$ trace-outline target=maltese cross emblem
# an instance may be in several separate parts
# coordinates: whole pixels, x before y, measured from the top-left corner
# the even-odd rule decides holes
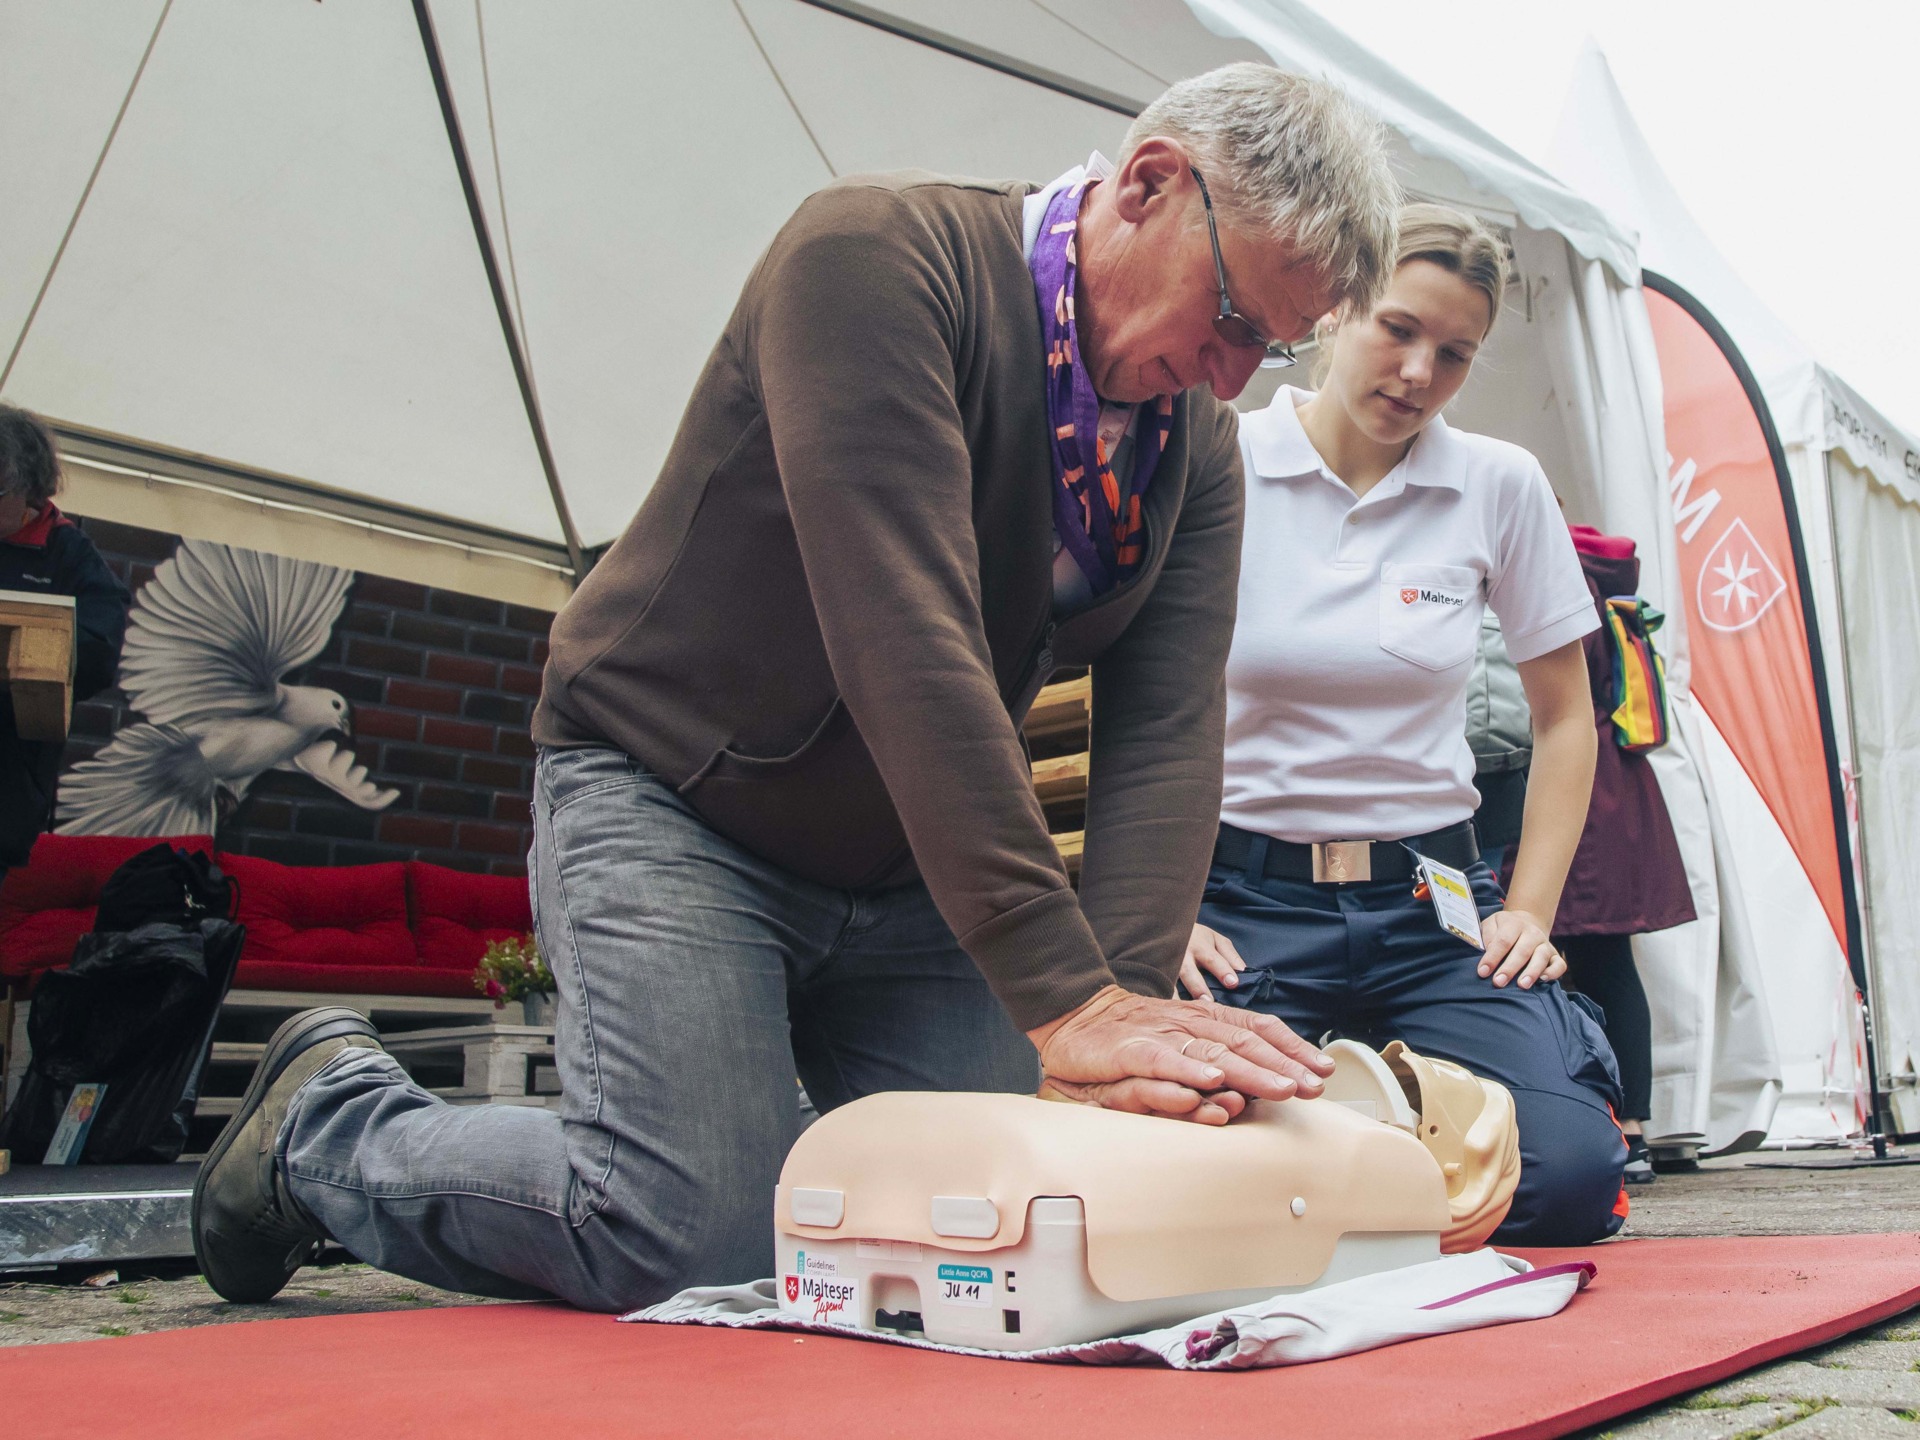
[[[1703,559],[1696,590],[1698,614],[1707,626],[1723,632],[1741,631],[1756,623],[1788,589],[1785,578],[1757,541],[1744,521],[1737,518]]]

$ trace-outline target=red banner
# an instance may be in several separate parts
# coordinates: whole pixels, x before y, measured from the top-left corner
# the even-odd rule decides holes
[[[1757,788],[1808,875],[1841,947],[1847,953],[1847,913],[1839,859],[1832,773],[1825,743],[1792,519],[1788,512],[1783,467],[1749,392],[1750,378],[1696,314],[1649,281],[1645,294],[1661,371],[1681,588],[1686,610],[1693,698],[1708,714]]]

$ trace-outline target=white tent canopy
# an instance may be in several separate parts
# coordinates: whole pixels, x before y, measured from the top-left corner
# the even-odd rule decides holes
[[[1904,434],[1824,366],[1740,280],[1688,213],[1641,135],[1597,47],[1582,55],[1549,162],[1640,233],[1643,264],[1683,286],[1711,312],[1739,347],[1764,395],[1787,457],[1806,550],[1842,762],[1857,805],[1855,847],[1863,905],[1881,1072],[1893,1076],[1896,1117],[1902,1130],[1920,1129],[1920,1098],[1914,1080],[1920,1037],[1920,907],[1904,870],[1920,847],[1920,684],[1915,675],[1920,628],[1920,439]],[[1731,749],[1718,742],[1708,752],[1717,805],[1737,819],[1726,861],[1743,879],[1740,887],[1778,1040],[1787,1092],[1773,1130],[1778,1139],[1831,1138],[1854,1130],[1852,1094],[1859,1085],[1851,987],[1810,883]]]
[[[549,491],[413,16],[385,0],[266,6],[239,0],[130,0],[82,8],[0,0],[0,317],[1,391],[63,423],[73,452],[99,458],[102,472],[189,482],[167,523],[187,533],[237,496],[299,507],[272,544],[408,574],[432,545],[464,547],[472,586],[508,587],[501,566],[567,571],[563,508],[588,549],[616,537],[646,493],[698,370],[755,258],[801,197],[836,175],[902,166],[1045,180],[1100,146],[1114,153],[1131,113],[1175,79],[1246,57],[1333,79],[1383,114],[1409,191],[1466,206],[1511,229],[1520,271],[1512,303],[1456,409],[1459,420],[1539,453],[1573,513],[1641,541],[1648,594],[1659,601],[1674,570],[1658,383],[1632,236],[1601,210],[1451,111],[1293,0],[891,0],[866,5],[825,0],[438,0],[430,9],[508,309],[550,442],[558,494]],[[1665,937],[1681,1031],[1656,1094],[1655,1132],[1724,1146],[1764,1130],[1773,1090],[1766,1034],[1717,975],[1724,927],[1709,808],[1693,761],[1681,655],[1676,671],[1683,739],[1660,760],[1702,921]],[[154,515],[146,478],[95,492],[131,515]]]
[[[134,0],[84,9],[0,0],[0,173],[11,201],[0,215],[0,331],[7,397],[73,425],[556,548],[564,538],[518,393],[413,17],[403,7],[371,0],[268,7],[237,0]],[[1249,32],[1289,68],[1329,74],[1388,112],[1417,188],[1555,233],[1631,281],[1631,241],[1583,201],[1406,83],[1299,5],[1077,0],[831,5],[788,0],[442,4],[431,7],[469,158],[543,412],[566,507],[589,548],[620,533],[662,459],[689,387],[755,256],[801,197],[839,173],[902,167],[1046,178],[1124,132],[1125,116],[1177,77],[1262,53],[1229,33]]]

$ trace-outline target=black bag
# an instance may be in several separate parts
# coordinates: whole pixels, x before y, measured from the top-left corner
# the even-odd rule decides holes
[[[205,918],[233,919],[237,909],[237,883],[223,874],[208,855],[160,843],[136,854],[116,868],[102,887],[93,931],[99,933],[130,931],[142,925],[159,922],[192,928]]]
[[[145,924],[129,931],[82,936],[71,964],[44,974],[36,988],[27,1026],[32,1058],[20,1090],[0,1126],[0,1145],[31,1161],[44,1155],[76,1083],[103,1082],[107,1087],[79,1158],[83,1163],[164,1163],[177,1159],[186,1144],[201,1072],[211,1045],[214,1022],[237,967],[244,937],[244,927],[223,919],[206,919],[189,928],[163,923]]]

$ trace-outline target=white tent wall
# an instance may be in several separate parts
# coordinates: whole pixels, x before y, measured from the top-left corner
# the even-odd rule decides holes
[[[404,7],[361,0],[342,6],[261,6],[241,0],[183,0],[173,6],[6,385],[7,398],[56,418],[547,541],[560,534],[515,388],[411,16]],[[73,164],[24,194],[13,188],[18,155],[33,149],[38,127],[8,135],[0,163],[11,205],[68,218],[76,210],[87,169]],[[48,51],[0,42],[0,93],[39,94],[60,80],[47,66],[94,55],[78,35]],[[93,7],[49,7],[9,0],[6,29],[56,8],[76,32],[94,24]],[[8,266],[0,286],[37,289],[46,269]],[[112,118],[91,112],[93,150],[74,154],[91,167]],[[137,13],[149,33],[159,7],[126,5],[110,12],[118,23]],[[128,86],[135,68],[117,43],[110,53]]]
[[[800,200],[838,175],[911,167],[954,173],[1047,179],[1099,147],[1115,153],[1128,118],[795,0],[743,0],[743,4],[621,3],[560,6],[437,4],[432,8],[494,243],[509,272],[559,474],[583,542],[600,546],[624,530],[665,457],[687,397],[754,261]],[[1160,83],[1081,40],[1069,59],[1107,83],[1125,78],[1142,104]]]
[[[1882,713],[1875,775],[1869,775],[1857,708],[1866,693],[1883,705],[1915,672],[1916,612],[1874,598],[1869,583],[1900,594],[1892,579],[1867,581],[1844,520],[1864,509],[1829,508],[1828,475],[1871,473],[1880,494],[1920,513],[1920,449],[1826,369],[1738,278],[1691,217],[1639,132],[1597,48],[1582,57],[1550,154],[1553,168],[1640,231],[1643,263],[1689,290],[1731,335],[1761,389],[1785,452],[1802,537],[1837,746],[1856,803],[1863,850],[1897,869],[1911,862],[1916,791],[1902,777],[1920,767],[1920,738]],[[1751,780],[1724,741],[1706,737],[1704,772],[1723,833],[1717,850],[1729,885],[1729,913],[1743,911],[1745,942],[1723,923],[1723,952],[1750,944],[1781,1062],[1784,1090],[1770,1134],[1777,1143],[1830,1140],[1858,1133],[1866,1077],[1863,1035],[1843,951],[1805,873]],[[1885,1077],[1906,1065],[1920,1011],[1920,966],[1912,962],[1909,902],[1893,895],[1884,907],[1873,904],[1873,887],[1886,885],[1868,859],[1862,896],[1866,954]],[[1902,1129],[1920,1124],[1920,1108],[1909,1084],[1900,1103]],[[1870,537],[1881,546],[1905,543],[1900,525]],[[1860,604],[1875,616],[1866,630],[1850,618]],[[1883,947],[1900,959],[1882,962]],[[1835,497],[1849,486],[1833,480]]]
[[[1900,1132],[1920,1132],[1920,887],[1913,884],[1912,865],[1920,847],[1920,499],[1888,484],[1837,448],[1823,455],[1831,499],[1834,548],[1845,560],[1838,568],[1854,755],[1858,774],[1863,900],[1870,932],[1877,1058]]]

